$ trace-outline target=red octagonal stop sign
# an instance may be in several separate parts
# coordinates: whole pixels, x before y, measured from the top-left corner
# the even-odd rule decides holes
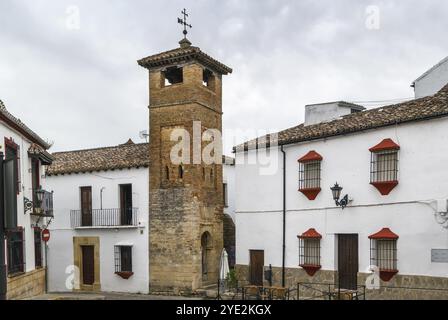
[[[50,231],[48,229],[44,229],[42,232],[42,239],[44,242],[48,242],[50,239]]]

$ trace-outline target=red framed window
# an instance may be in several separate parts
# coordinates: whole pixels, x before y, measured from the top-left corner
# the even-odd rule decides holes
[[[385,139],[375,146],[369,149],[371,153],[370,184],[377,188],[382,195],[388,195],[398,184],[398,157],[400,146],[390,139]]]
[[[303,268],[307,273],[308,275],[312,276],[321,268],[320,261],[320,242],[322,237],[313,227],[305,232],[298,236],[299,242],[299,266]]]
[[[398,273],[397,264],[397,243],[399,236],[393,232],[388,228],[384,228],[376,233],[369,236],[370,242],[370,262],[372,266],[377,266],[379,270],[380,274],[380,278],[384,281],[389,281],[394,275]]]
[[[321,191],[320,181],[321,183],[321,168],[322,156],[313,150],[309,152],[298,160],[299,166],[299,191],[305,195],[309,200],[314,200]]]

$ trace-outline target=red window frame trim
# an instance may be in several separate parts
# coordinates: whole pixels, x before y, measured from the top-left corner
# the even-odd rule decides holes
[[[390,230],[390,228],[384,227],[379,231],[367,237],[371,240],[395,240],[395,241],[399,239],[399,236]],[[395,275],[399,272],[397,269],[389,270],[383,269],[379,269],[381,281],[382,280],[386,282],[390,281],[393,277]]]
[[[299,161],[297,162],[304,163],[314,161],[322,161],[323,159],[323,157],[314,150],[310,151],[305,155],[297,160]]]
[[[399,236],[390,230],[390,228],[387,228],[385,227],[378,232],[368,236],[369,239],[376,239],[376,240],[380,239],[391,240],[395,240],[399,239]]]
[[[306,231],[300,235],[297,236],[299,240],[314,239],[319,240],[319,255],[320,253],[320,240],[322,239],[322,235],[313,228],[311,228]],[[314,276],[314,275],[317,271],[321,269],[321,265],[320,264],[316,265],[305,264],[301,264],[298,266],[302,267],[309,276]],[[319,260],[320,262],[320,258],[319,256]]]
[[[323,157],[318,153],[314,150],[311,150],[305,155],[298,159],[298,163],[305,164],[310,162],[319,161],[319,162],[323,160]],[[299,190],[298,191],[305,195],[309,200],[315,200],[318,194],[320,193],[321,189],[320,187],[316,188],[299,188]]]
[[[392,140],[393,139],[387,138],[383,140],[378,144],[373,147],[370,148],[369,151],[374,152],[376,152],[388,150],[399,150],[400,148],[401,147]]]
[[[385,138],[387,139],[384,139],[379,143],[373,147],[369,148],[370,153],[377,153],[382,151],[395,150],[400,150],[400,146],[391,139],[389,138]],[[374,186],[380,193],[380,194],[384,196],[387,195],[399,184],[398,180],[393,180],[391,181],[380,181],[370,182],[370,184]]]

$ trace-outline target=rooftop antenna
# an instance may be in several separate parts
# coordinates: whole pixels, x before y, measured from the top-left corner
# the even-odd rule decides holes
[[[188,24],[187,22],[187,18],[189,15],[187,13],[186,9],[184,7],[183,11],[181,11],[182,16],[183,14],[183,18],[178,18],[178,23],[184,26],[184,31],[183,29],[184,39],[186,39],[188,33],[187,28],[187,27],[192,28],[192,25]]]
[[[144,131],[140,131],[139,134],[140,139],[144,139],[147,143],[148,141],[148,139],[149,135],[147,130],[142,130]]]

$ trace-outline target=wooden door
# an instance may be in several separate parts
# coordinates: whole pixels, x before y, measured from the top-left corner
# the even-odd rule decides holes
[[[81,187],[81,218],[82,226],[92,226],[92,188],[90,187]]]
[[[339,287],[342,289],[357,290],[357,275],[359,266],[358,265],[358,234],[338,234],[338,271]]]
[[[133,206],[132,201],[132,186],[131,184],[127,184],[125,185],[120,185],[120,198],[121,220],[121,225],[132,225],[133,219],[133,214],[132,210]]]
[[[82,246],[82,274],[83,284],[86,285],[93,285],[95,281],[94,258],[94,246]]]
[[[250,250],[250,284],[260,286],[264,285],[263,284],[264,262],[264,251],[262,250]]]

